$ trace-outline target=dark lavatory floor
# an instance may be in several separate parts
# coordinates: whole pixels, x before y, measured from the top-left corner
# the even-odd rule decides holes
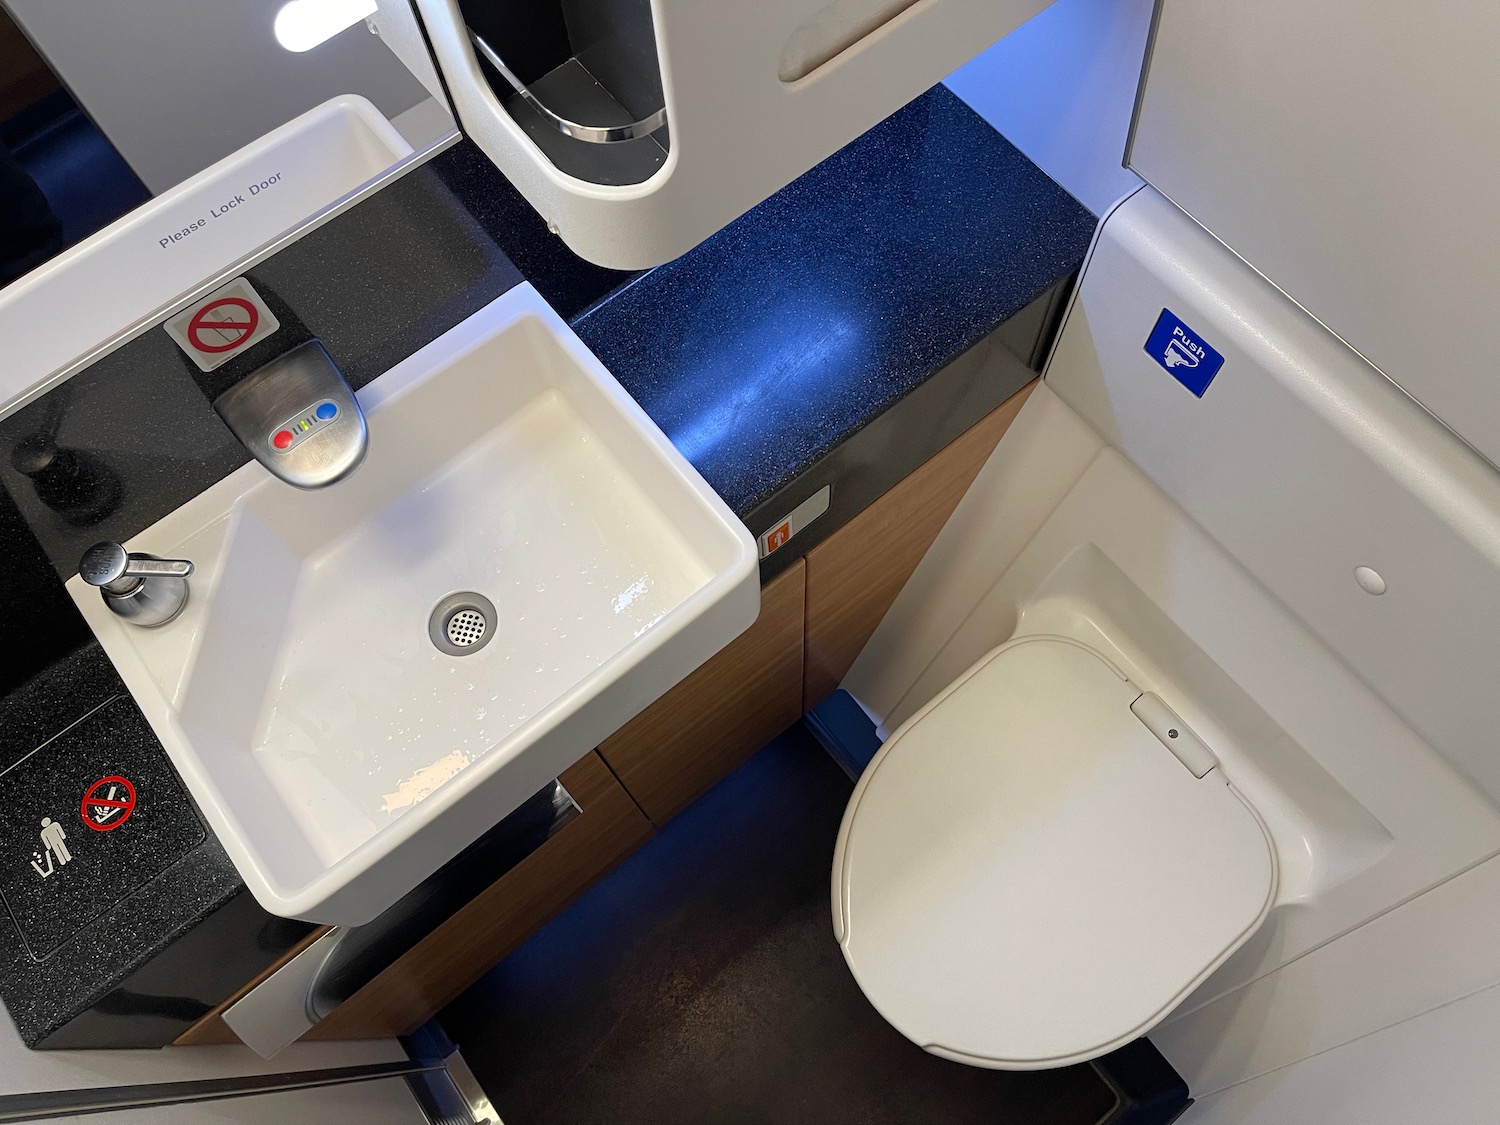
[[[1089,1067],[1020,1074],[979,1070],[930,1056],[892,1030],[868,1004],[848,973],[833,937],[829,913],[829,875],[833,845],[852,784],[799,723],[665,827],[656,837],[450,1006],[441,1017],[507,1125],[909,1125],[1092,1125],[1112,1108],[1114,1097]]]

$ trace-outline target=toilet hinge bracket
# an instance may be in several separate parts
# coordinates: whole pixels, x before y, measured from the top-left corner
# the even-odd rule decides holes
[[[1147,729],[1170,750],[1195,777],[1202,778],[1219,764],[1217,757],[1208,747],[1155,693],[1145,692],[1131,704],[1131,710]]]

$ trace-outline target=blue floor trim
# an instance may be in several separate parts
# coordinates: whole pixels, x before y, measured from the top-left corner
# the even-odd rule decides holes
[[[840,688],[805,715],[804,721],[818,741],[851,778],[858,779],[881,746],[875,725],[852,695]]]

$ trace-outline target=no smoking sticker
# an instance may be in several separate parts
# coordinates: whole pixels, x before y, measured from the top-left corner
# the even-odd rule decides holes
[[[136,790],[129,780],[121,776],[107,776],[89,786],[80,804],[80,814],[86,826],[98,832],[106,832],[118,827],[131,818],[136,806]]]
[[[169,335],[202,371],[211,371],[260,340],[274,333],[281,325],[247,279],[241,276],[173,317],[164,326]]]
[[[187,332],[188,343],[197,351],[212,354],[234,350],[253,334],[259,323],[259,312],[251,302],[239,297],[225,297],[216,300],[198,310],[189,321]]]

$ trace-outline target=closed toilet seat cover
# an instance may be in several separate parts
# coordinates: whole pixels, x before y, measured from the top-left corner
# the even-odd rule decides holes
[[[1095,1057],[1146,1033],[1261,925],[1275,897],[1275,854],[1261,821],[1215,768],[1199,779],[1130,711],[1141,691],[1093,649],[1062,638],[1036,637],[1011,642],[993,652],[893,734],[861,778],[843,820],[833,871],[834,927],[853,975],[878,1011],[908,1038],[938,1054],[973,1064],[1014,1070],[1058,1066]]]

